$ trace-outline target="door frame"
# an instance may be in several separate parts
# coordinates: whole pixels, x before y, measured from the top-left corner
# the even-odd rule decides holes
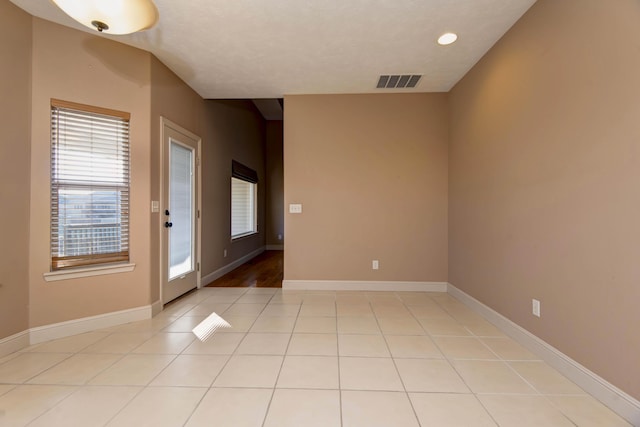
[[[202,285],[201,278],[201,242],[202,230],[201,226],[202,212],[202,181],[201,176],[202,164],[201,157],[202,139],[195,134],[187,130],[163,116],[160,116],[160,178],[159,185],[160,194],[159,201],[160,211],[159,209],[160,219],[158,222],[159,244],[160,250],[158,254],[159,258],[159,268],[160,272],[158,284],[159,288],[159,298],[161,306],[164,306],[163,290],[163,278],[166,273],[166,267],[163,262],[163,256],[165,249],[164,240],[162,235],[164,228],[162,218],[162,214],[166,205],[166,200],[164,200],[164,183],[166,171],[164,166],[167,148],[165,142],[165,126],[198,142],[195,162],[196,166],[196,176],[195,178],[197,186],[196,197],[196,243],[196,289],[201,289]]]

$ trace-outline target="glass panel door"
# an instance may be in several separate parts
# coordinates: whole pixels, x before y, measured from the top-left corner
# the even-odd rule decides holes
[[[169,280],[182,276],[194,270],[195,249],[194,240],[194,234],[195,230],[193,222],[194,214],[194,175],[193,171],[194,159],[193,149],[171,140],[170,147],[169,194],[170,225],[169,230]]]

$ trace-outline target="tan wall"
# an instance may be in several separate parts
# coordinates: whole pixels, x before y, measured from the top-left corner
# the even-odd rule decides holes
[[[150,136],[149,132],[150,66],[150,53],[92,35],[35,18],[33,24],[32,124],[30,239],[30,326],[33,327],[88,316],[150,304],[149,276],[150,264],[149,240],[150,220]],[[131,261],[136,264],[135,272],[45,283],[42,275],[50,269],[49,227],[50,213],[50,124],[49,115],[51,97],[59,99],[131,112],[131,200],[130,219],[131,241]]]
[[[266,245],[284,245],[284,187],[283,164],[283,121],[270,120],[266,122],[266,178],[267,182],[266,207]]]
[[[154,56],[151,56],[151,118],[150,127],[151,143],[150,172],[151,200],[160,201],[161,181],[160,159],[161,153],[160,128],[160,116],[164,117],[197,135],[203,138],[203,130],[204,100],[194,91]],[[151,261],[150,265],[151,301],[154,302],[160,300],[160,239],[164,217],[162,213],[166,207],[161,207],[160,212],[151,214],[150,231],[150,247]]]
[[[303,206],[303,214],[285,214],[285,279],[292,280],[447,281],[447,114],[445,94],[383,94],[373,95],[286,96],[285,100],[284,141],[284,168],[285,206],[300,202]],[[380,269],[375,271],[370,267],[373,259],[380,260]]]
[[[203,184],[202,263],[202,273],[203,277],[257,249],[265,246],[265,195],[264,186],[265,182],[264,163],[265,154],[264,145],[264,121],[252,102],[236,100],[206,100],[205,105],[205,112],[202,179]],[[258,234],[231,242],[230,234],[231,222],[230,214],[231,204],[231,160],[236,160],[257,171],[259,179],[258,188]],[[224,248],[228,251],[227,259],[222,256]]]
[[[0,127],[3,131],[0,154],[0,222],[3,226],[0,248],[0,339],[28,329],[28,287],[29,283],[28,266],[30,166],[31,45],[32,17],[7,1],[1,1],[0,6],[0,73]]]
[[[0,169],[3,173],[2,202],[11,203],[15,209],[2,211],[2,219],[13,226],[5,231],[6,241],[14,242],[10,249],[3,244],[0,263],[0,338],[33,327],[147,305],[159,299],[159,215],[150,213],[150,200],[159,200],[160,180],[159,158],[160,154],[159,132],[161,115],[203,137],[203,166],[212,165],[203,172],[203,276],[264,245],[264,232],[234,243],[230,243],[230,167],[232,158],[256,168],[264,185],[264,121],[250,102],[236,101],[205,101],[149,53],[109,40],[32,17],[5,1],[1,6],[3,26],[0,30],[3,67],[3,96],[0,102],[7,137],[1,145]],[[52,282],[44,282],[43,274],[50,271],[50,195],[50,128],[49,111],[52,98],[131,112],[131,261],[137,265],[133,272]],[[265,226],[265,190],[260,195],[259,225]],[[229,256],[223,260],[223,248],[228,248]]]
[[[260,234],[231,243],[230,238],[230,190],[231,160],[235,159],[255,169],[259,175],[261,184],[265,182],[264,167],[264,127],[262,118],[249,101],[205,101],[193,90],[156,58],[152,56],[151,69],[151,141],[159,141],[160,115],[168,119],[202,138],[202,277],[265,245],[263,227],[259,227]],[[153,213],[151,225],[151,249],[152,253],[151,276],[151,300],[159,299],[159,244],[162,216]],[[160,143],[152,143],[151,162],[151,192],[153,200],[159,200],[160,184]],[[264,224],[265,192],[259,190],[259,225]],[[223,256],[223,250],[227,248],[227,258]]]
[[[634,0],[604,2],[597,0],[539,0],[529,11],[453,90],[450,99],[451,129],[450,164],[450,282],[495,309],[636,398],[640,398],[640,341],[638,337],[640,289],[640,144],[640,98],[638,41],[640,37],[640,3]],[[541,319],[531,315],[531,298],[541,300]]]

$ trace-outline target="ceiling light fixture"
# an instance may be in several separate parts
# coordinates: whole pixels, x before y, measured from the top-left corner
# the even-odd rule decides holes
[[[446,33],[441,35],[438,39],[438,44],[443,45],[448,45],[454,43],[457,39],[458,38],[457,34],[453,33]]]
[[[155,25],[158,20],[158,11],[152,0],[52,0],[56,5],[72,18],[87,27],[102,32],[119,35],[132,33],[150,28]]]

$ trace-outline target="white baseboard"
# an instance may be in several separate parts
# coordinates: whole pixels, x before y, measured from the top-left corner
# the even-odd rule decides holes
[[[447,292],[447,282],[413,282],[391,281],[341,281],[319,280],[283,280],[282,286],[283,290],[318,290],[341,291],[414,291],[437,292]]]
[[[265,251],[265,246],[258,249],[228,264],[218,269],[213,272],[206,275],[201,278],[201,286],[203,287],[211,283],[217,279],[221,277],[230,272],[236,268],[252,259],[259,255]]]
[[[280,244],[281,245],[268,245],[266,246],[266,250],[284,250],[284,245]]]
[[[29,330],[18,333],[7,337],[0,340],[0,358],[26,347],[30,344],[29,337]]]
[[[512,338],[545,361],[568,378],[633,425],[640,425],[640,402],[561,352],[544,341],[453,285],[448,284],[448,293],[482,316]]]
[[[161,312],[162,312],[163,308],[163,305],[161,300],[157,300],[151,304],[151,316],[154,317]]]
[[[29,340],[32,345],[42,342],[109,327],[127,323],[152,318],[152,305],[119,311],[88,317],[52,324],[29,329]]]

